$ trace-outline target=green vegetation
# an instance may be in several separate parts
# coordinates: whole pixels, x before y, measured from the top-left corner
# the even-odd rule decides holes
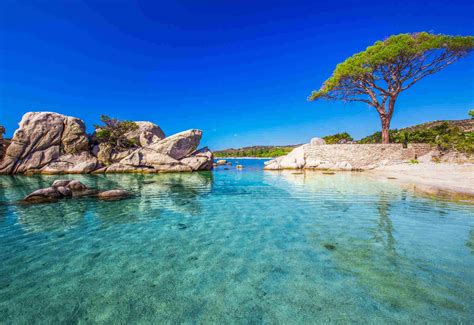
[[[281,156],[286,155],[291,151],[297,146],[255,146],[251,147],[247,147],[236,149],[225,149],[227,150],[214,151],[214,157],[250,157],[269,158]]]
[[[474,48],[474,36],[461,36],[439,35],[422,32],[420,33],[392,35],[383,41],[378,41],[373,45],[338,64],[331,77],[325,81],[320,89],[312,92],[308,99],[314,101],[319,99],[340,100],[351,102],[363,102],[376,109],[380,116],[382,127],[381,138],[383,143],[389,143],[389,128],[396,101],[400,93],[409,88],[418,81],[443,69],[470,53]]]
[[[96,130],[95,135],[96,138],[99,143],[105,143],[110,145],[114,148],[120,149],[124,149],[136,146],[137,144],[127,138],[125,134],[131,131],[138,129],[138,125],[132,121],[122,121],[105,115],[101,115],[101,120],[104,125],[102,126],[98,125],[94,125]]]
[[[402,143],[406,144],[411,143],[428,143],[438,147],[439,149],[444,151],[452,149],[462,152],[472,154],[474,153],[474,132],[465,132],[459,127],[453,124],[447,122],[443,122],[432,127],[426,128],[410,128],[398,130],[396,129],[390,131],[390,141],[396,143]],[[382,137],[381,132],[377,132],[360,140],[359,143],[381,143]]]
[[[343,140],[349,141],[353,141],[353,138],[346,132],[342,132],[344,133],[338,133],[336,134],[323,137],[324,141],[325,139],[326,144],[337,144],[341,142]]]
[[[470,115],[471,119],[474,119],[474,110],[471,110],[467,113]]]

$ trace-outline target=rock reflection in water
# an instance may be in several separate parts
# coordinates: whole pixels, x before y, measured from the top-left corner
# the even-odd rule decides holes
[[[70,175],[65,177],[37,176],[31,177],[19,176],[2,178],[0,190],[0,212],[6,216],[7,209],[11,209],[17,216],[18,223],[28,232],[55,231],[65,231],[75,227],[86,221],[86,216],[92,216],[92,222],[97,222],[102,228],[115,224],[122,224],[139,222],[145,219],[154,219],[159,218],[163,211],[172,211],[197,216],[202,210],[199,198],[211,192],[213,177],[211,172],[200,172],[198,173],[135,175],[112,174],[104,175]],[[133,193],[133,197],[129,199],[107,202],[101,201],[91,197],[65,199],[54,203],[27,205],[16,202],[27,194],[34,190],[51,184],[55,179],[77,179],[92,188],[108,189],[123,188]]]

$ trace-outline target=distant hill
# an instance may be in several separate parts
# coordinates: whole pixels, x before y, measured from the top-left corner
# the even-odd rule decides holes
[[[223,150],[213,151],[215,157],[256,157],[263,158],[267,157],[270,158],[285,155],[299,145],[286,145],[284,146],[254,146],[239,148],[236,149],[232,148]]]
[[[468,119],[464,120],[445,120],[429,122],[400,129],[394,129],[390,130],[390,142],[395,143],[429,143],[441,150],[445,151],[450,150],[454,150],[470,154],[474,154],[474,119]],[[358,141],[358,143],[381,143],[381,132],[377,132]]]
[[[446,123],[451,126],[458,127],[461,131],[466,132],[474,132],[474,119],[467,119],[463,120],[441,120],[429,122],[424,123],[404,128],[398,130],[401,131],[413,131],[423,129],[432,129]]]

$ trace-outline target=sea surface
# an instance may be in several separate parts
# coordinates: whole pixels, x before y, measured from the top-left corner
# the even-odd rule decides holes
[[[219,167],[212,172],[185,174],[136,175],[0,176],[0,324],[113,323],[127,324],[142,323],[167,324],[211,323],[218,324],[298,324],[355,322],[361,324],[412,323],[474,323],[474,206],[418,196],[388,180],[370,179],[362,173],[339,172],[335,174],[263,171],[263,160],[240,160],[245,170],[237,170],[232,166]],[[67,199],[48,204],[26,205],[16,202],[34,189],[45,187],[58,178],[78,179],[91,187],[103,189],[124,188],[135,195],[127,200],[105,202],[91,198]]]

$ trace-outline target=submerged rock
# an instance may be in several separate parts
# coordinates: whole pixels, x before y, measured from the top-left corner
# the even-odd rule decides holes
[[[83,192],[88,190],[87,186],[76,180],[55,180],[50,187],[37,190],[26,196],[22,201],[25,202],[46,202],[56,200],[62,198],[76,196],[82,196]]]
[[[26,202],[37,203],[47,202],[54,201],[63,197],[63,195],[56,189],[58,188],[49,187],[47,188],[39,189],[31,193],[25,197],[22,201]]]
[[[73,191],[80,191],[87,190],[87,186],[82,183],[79,181],[75,180],[71,180],[66,186],[68,188]]]
[[[131,195],[130,193],[124,190],[120,189],[117,189],[113,190],[109,190],[101,192],[98,193],[97,196],[99,199],[106,200],[114,200],[126,198],[130,197]]]
[[[55,201],[59,199],[73,197],[96,196],[100,199],[116,199],[125,198],[131,196],[129,192],[120,189],[104,191],[100,192],[94,189],[90,189],[78,180],[55,180],[50,187],[39,189],[26,196],[22,201],[25,203],[39,203]]]

